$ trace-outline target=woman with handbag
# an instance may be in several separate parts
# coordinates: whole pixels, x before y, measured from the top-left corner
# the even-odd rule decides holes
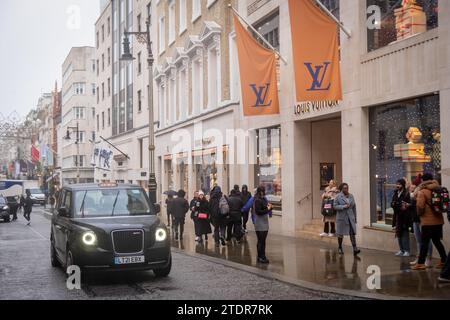
[[[198,191],[198,197],[195,202],[194,206],[191,205],[192,210],[191,216],[194,221],[197,240],[199,244],[203,243],[203,235],[206,241],[208,241],[208,234],[212,233],[210,218],[209,202],[207,200],[203,191]]]
[[[322,195],[322,211],[324,226],[324,231],[319,235],[322,237],[330,236],[328,237],[334,237],[336,232],[335,228],[336,220],[336,213],[333,207],[334,200],[336,196],[339,192],[337,188],[336,184],[334,180],[330,180],[330,181],[323,194]]]

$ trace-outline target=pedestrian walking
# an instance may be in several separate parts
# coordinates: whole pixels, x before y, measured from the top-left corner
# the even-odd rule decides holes
[[[13,216],[12,221],[17,221],[17,213],[20,207],[20,198],[17,196],[12,198],[14,199],[14,204],[10,204],[10,211],[12,215]]]
[[[228,225],[228,232],[227,236],[230,240],[233,236],[239,244],[243,236],[242,221],[242,215],[241,211],[244,206],[242,199],[239,192],[235,189],[233,189],[228,200],[230,212],[230,221]]]
[[[406,183],[405,179],[399,179],[396,184],[396,191],[395,191],[391,202],[391,206],[394,211],[392,226],[395,231],[395,235],[398,240],[400,251],[396,253],[396,256],[405,257],[410,257],[410,230],[412,226],[411,211],[411,199],[409,191],[406,188]]]
[[[413,228],[414,234],[416,241],[416,246],[417,250],[416,259],[409,264],[412,266],[417,265],[419,257],[422,244],[422,237],[420,217],[417,215],[416,196],[415,192],[417,188],[416,184],[411,184],[409,188],[411,204],[410,213],[411,211],[411,219],[413,224]],[[431,268],[432,266],[433,243],[431,241],[428,246],[428,251],[426,260],[425,264],[427,268]]]
[[[172,200],[170,204],[172,217],[173,217],[173,228],[175,235],[175,240],[182,240],[183,238],[184,228],[186,215],[189,210],[189,203],[185,198],[186,194],[184,190],[179,190],[176,198]]]
[[[23,202],[24,218],[28,221],[27,225],[29,226],[31,223],[31,217],[30,217],[32,210],[33,206],[33,202],[31,198],[31,194],[30,190],[27,189],[26,192],[26,196],[23,200]]]
[[[212,233],[211,225],[210,220],[210,215],[209,204],[207,200],[203,191],[199,191],[197,194],[197,199],[194,204],[191,201],[191,217],[194,221],[196,237],[196,241],[201,244],[203,241],[203,236],[205,241],[208,241],[208,235]]]
[[[443,203],[441,197],[444,195],[441,193],[442,188],[436,180],[434,180],[431,174],[425,173],[422,178],[423,182],[418,187],[416,192],[417,206],[417,213],[420,217],[422,229],[422,244],[418,261],[416,265],[412,266],[411,270],[426,270],[425,260],[427,256],[429,243],[432,242],[438,251],[441,261],[436,267],[439,268],[443,268],[447,259],[447,254],[441,240],[443,239],[443,229],[444,221],[443,212],[439,210],[436,210],[435,201]],[[448,197],[448,190],[447,192],[447,199]]]
[[[336,213],[333,207],[335,197],[339,193],[338,189],[334,180],[330,180],[328,185],[325,189],[324,193],[322,195],[322,212],[324,225],[324,229],[320,236],[323,237],[329,236],[330,237],[334,237],[336,232],[335,226],[336,222]]]
[[[167,226],[170,227],[172,222],[172,209],[171,205],[174,198],[172,194],[169,194],[165,202],[166,203],[167,219]]]
[[[194,231],[196,236],[195,241],[197,242],[200,238],[198,225],[198,221],[196,218],[198,214],[198,213],[196,210],[200,203],[199,202],[199,193],[200,192],[196,191],[194,192],[194,196],[190,203],[191,218],[194,224]]]
[[[226,246],[225,237],[226,227],[228,222],[229,216],[229,210],[228,201],[222,192],[220,186],[215,186],[211,192],[209,204],[210,211],[211,217],[211,221],[214,228],[214,237],[215,243],[217,247],[221,245]]]
[[[340,194],[339,192],[334,200],[334,208],[336,211],[336,234],[338,238],[339,254],[344,254],[343,247],[342,248],[344,236],[349,236],[353,247],[353,252],[356,257],[360,252],[356,244],[356,237],[357,213],[355,200],[353,195],[349,193],[349,185],[346,183],[342,183],[339,187]]]
[[[270,204],[265,196],[265,188],[262,186],[258,187],[254,198],[252,212],[254,220],[255,229],[257,237],[257,253],[258,255],[257,260],[259,263],[268,264],[269,261],[266,255],[266,242],[268,234],[269,228],[269,217],[272,210],[272,205]]]
[[[252,197],[251,193],[248,191],[248,187],[247,185],[243,185],[241,190],[242,190],[241,194],[241,198],[244,205],[245,206]],[[246,209],[248,210],[242,210],[242,222],[243,230],[246,234],[247,232],[247,224],[249,219],[249,215],[250,209]]]

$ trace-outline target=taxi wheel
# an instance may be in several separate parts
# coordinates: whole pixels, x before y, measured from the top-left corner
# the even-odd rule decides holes
[[[169,258],[169,262],[168,266],[162,269],[154,269],[153,271],[156,277],[166,277],[170,274],[172,265],[172,259],[171,254]]]
[[[66,254],[66,263],[65,268],[66,274],[68,269],[68,268],[73,265],[74,265],[73,255],[71,251],[69,250],[71,249],[67,249]]]

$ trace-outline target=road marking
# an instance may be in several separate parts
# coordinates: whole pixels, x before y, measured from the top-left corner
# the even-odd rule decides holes
[[[30,239],[26,240],[1,240],[0,245],[0,246],[6,244],[10,245],[12,243],[20,243],[37,242],[35,241],[43,242],[47,242],[50,240],[46,239]]]

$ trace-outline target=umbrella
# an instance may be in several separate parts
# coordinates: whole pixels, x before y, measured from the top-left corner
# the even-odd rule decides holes
[[[171,196],[176,196],[178,193],[176,191],[172,190],[167,190],[169,191],[165,191],[164,194],[164,195]]]

